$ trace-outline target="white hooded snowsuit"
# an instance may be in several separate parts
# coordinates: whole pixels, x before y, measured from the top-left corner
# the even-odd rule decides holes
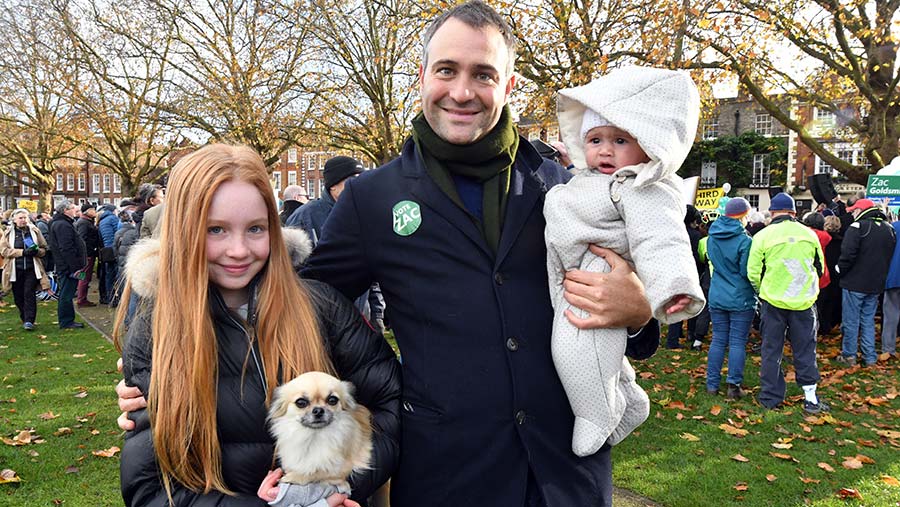
[[[631,67],[612,71],[586,85],[559,92],[558,114],[561,134],[576,167],[583,170],[565,185],[556,186],[548,192],[544,208],[551,298],[555,311],[552,341],[553,360],[576,417],[571,450],[580,457],[595,453],[607,440],[614,446],[649,416],[649,398],[635,381],[635,373],[625,357],[627,329],[578,330],[563,314],[568,308],[580,316],[586,315],[564,301],[562,284],[565,270],[579,269],[594,272],[609,272],[608,262],[588,251],[590,243],[612,249],[632,263],[645,288],[655,318],[663,322],[679,322],[700,313],[705,303],[683,221],[682,180],[675,174],[689,152],[695,136],[699,117],[699,94],[688,73],[643,67]],[[586,167],[581,122],[587,107],[634,137],[651,161],[622,168],[609,176]],[[667,316],[665,304],[681,293],[692,298],[685,310]]]

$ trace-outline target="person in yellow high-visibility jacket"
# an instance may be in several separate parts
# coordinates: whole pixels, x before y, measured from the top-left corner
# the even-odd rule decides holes
[[[796,212],[793,198],[783,192],[773,196],[769,210],[773,217],[771,223],[753,237],[747,268],[748,278],[761,299],[761,333],[762,337],[759,402],[766,408],[774,409],[784,401],[786,386],[781,365],[785,335],[790,339],[797,382],[805,394],[804,411],[813,414],[830,411],[828,404],[816,395],[816,386],[820,377],[816,361],[816,339],[818,324],[814,305],[819,291],[818,280],[823,271],[824,257],[819,241],[813,232],[795,219]]]

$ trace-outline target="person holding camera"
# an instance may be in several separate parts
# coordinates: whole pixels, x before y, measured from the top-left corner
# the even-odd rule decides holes
[[[19,208],[13,212],[11,218],[11,226],[0,238],[0,253],[4,260],[2,282],[2,289],[8,292],[11,286],[15,303],[25,330],[33,331],[36,318],[36,288],[38,284],[45,290],[50,289],[50,283],[41,258],[47,253],[47,242],[39,229],[30,223],[28,210]]]
[[[56,213],[50,223],[50,232],[49,245],[54,258],[55,266],[59,288],[59,296],[57,309],[58,315],[58,324],[61,329],[72,329],[83,328],[84,324],[75,321],[75,312],[73,302],[79,280],[84,280],[87,263],[86,248],[84,242],[76,231],[73,223],[78,213],[79,209],[75,204],[65,199],[56,206]]]

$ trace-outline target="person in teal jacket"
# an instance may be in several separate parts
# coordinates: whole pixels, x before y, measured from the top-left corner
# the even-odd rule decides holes
[[[816,389],[820,376],[816,362],[816,346],[817,324],[814,305],[819,291],[818,278],[823,274],[824,256],[818,238],[810,229],[796,221],[794,199],[784,193],[780,193],[772,198],[769,209],[773,218],[768,226],[753,237],[747,267],[748,278],[761,299],[761,333],[762,337],[759,403],[772,410],[784,401],[786,386],[781,366],[785,335],[790,339],[797,382],[805,394],[804,411],[813,414],[830,411],[828,404],[817,396]]]
[[[755,292],[747,277],[747,265],[752,240],[743,227],[750,209],[749,202],[741,197],[729,200],[723,215],[710,226],[706,248],[712,271],[708,302],[713,329],[707,362],[707,392],[714,394],[718,393],[726,347],[728,351],[727,398],[737,399],[746,395],[741,387],[746,355],[746,345],[757,302]]]

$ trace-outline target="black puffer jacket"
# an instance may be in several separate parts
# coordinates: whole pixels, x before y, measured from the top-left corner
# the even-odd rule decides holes
[[[894,229],[883,213],[877,208],[870,208],[861,213],[846,230],[841,247],[841,254],[837,266],[840,278],[840,287],[851,291],[869,294],[879,294],[884,291],[885,284],[892,257],[896,239]]]
[[[216,492],[203,495],[177,486],[173,495],[176,506],[267,506],[255,494],[267,471],[271,468],[274,444],[266,428],[265,395],[260,373],[252,359],[248,361],[248,339],[241,319],[226,308],[217,290],[210,289],[210,298],[219,349],[219,371],[217,420],[222,456],[223,477],[227,486],[240,495],[235,497]],[[320,321],[320,328],[338,376],[355,384],[357,400],[372,411],[374,422],[374,452],[372,470],[351,478],[354,499],[364,499],[393,474],[399,455],[399,415],[400,371],[399,364],[387,343],[364,323],[351,303],[329,285],[307,280]],[[159,478],[151,438],[148,412],[142,410],[131,414],[137,429],[127,432],[121,458],[120,473],[123,497],[127,506],[168,506],[165,491]],[[152,310],[145,309],[140,312],[128,331],[124,353],[126,382],[139,388],[147,395],[150,379],[150,327]]]
[[[87,256],[96,258],[102,243],[98,228],[94,223],[94,219],[82,215],[74,224],[76,230],[84,242]]]
[[[48,242],[53,255],[56,272],[63,276],[67,276],[84,268],[87,262],[84,242],[77,233],[72,223],[73,219],[62,213],[57,213],[49,224],[50,235]]]

